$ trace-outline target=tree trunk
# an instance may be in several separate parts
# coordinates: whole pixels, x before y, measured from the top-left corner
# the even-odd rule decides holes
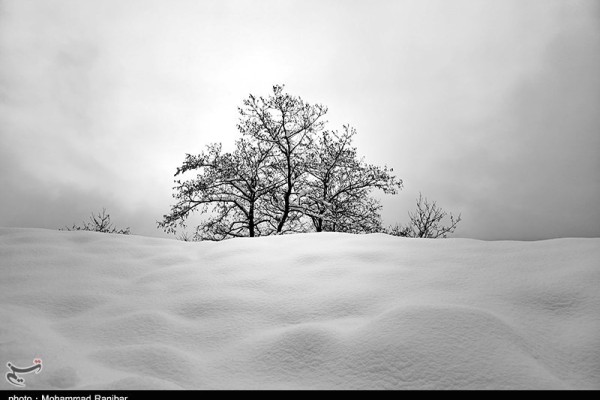
[[[292,178],[292,172],[290,154],[286,154],[287,164],[287,189],[284,195],[284,208],[283,213],[278,225],[277,229],[277,233],[281,233],[289,214],[290,203],[290,199],[293,185]]]
[[[255,234],[254,213],[254,203],[255,202],[251,201],[249,209],[248,218],[249,236],[254,238]]]
[[[288,179],[288,188],[284,196],[284,208],[283,213],[277,228],[277,233],[281,233],[283,229],[283,227],[288,217],[289,213],[289,206],[290,202],[289,201],[291,194],[291,180]]]

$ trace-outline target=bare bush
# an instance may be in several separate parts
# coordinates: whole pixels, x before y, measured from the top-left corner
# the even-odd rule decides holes
[[[417,202],[417,207],[415,212],[409,212],[410,223],[406,226],[397,225],[387,229],[386,233],[397,236],[417,238],[445,238],[454,232],[458,224],[461,220],[461,213],[456,217],[448,213],[438,206],[435,201],[430,202],[420,193]],[[448,215],[449,221],[444,224],[442,221]]]
[[[103,208],[102,212],[98,212],[97,214],[92,213],[89,219],[89,223],[84,221],[82,225],[75,225],[74,223],[72,227],[65,227],[60,230],[75,231],[90,231],[106,233],[110,233],[123,234],[127,235],[130,234],[130,228],[119,229],[114,226],[110,219],[110,215],[107,213],[105,208]]]

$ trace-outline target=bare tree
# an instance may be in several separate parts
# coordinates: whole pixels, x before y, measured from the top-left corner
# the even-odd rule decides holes
[[[267,164],[272,148],[268,143],[253,143],[244,139],[236,141],[236,150],[232,153],[222,153],[222,144],[214,144],[207,146],[206,150],[198,155],[187,154],[183,165],[177,169],[175,176],[197,170],[197,177],[186,180],[176,180],[175,194],[173,196],[178,202],[172,206],[170,214],[164,216],[158,226],[168,233],[176,233],[177,227],[185,227],[187,218],[196,210],[211,216],[197,227],[193,240],[222,240],[232,237],[257,236],[271,234],[270,219],[261,214],[259,203],[267,201],[266,195],[271,193],[275,187],[282,184],[266,172]]]
[[[243,103],[243,107],[239,108],[240,118],[238,129],[242,134],[254,138],[257,142],[273,147],[272,163],[273,173],[284,182],[271,196],[268,211],[274,219],[276,233],[283,233],[287,231],[303,231],[300,220],[303,211],[293,205],[298,204],[297,197],[298,185],[305,175],[305,160],[308,154],[308,150],[315,134],[323,129],[322,117],[326,114],[327,108],[321,104],[312,105],[305,102],[299,97],[295,97],[283,92],[284,85],[275,85],[273,89],[273,94],[266,98],[250,95]]]
[[[283,86],[274,86],[272,94],[266,98],[250,95],[239,109],[240,117],[237,127],[242,136],[232,153],[223,153],[221,144],[210,144],[199,156],[187,154],[182,166],[177,169],[175,177],[196,171],[196,177],[176,180],[174,198],[178,201],[157,225],[169,233],[175,233],[179,227],[185,228],[187,219],[195,211],[204,215],[204,219],[197,228],[192,240],[220,240],[236,237],[305,232],[313,230],[359,233],[381,231],[380,202],[370,197],[371,190],[378,189],[392,194],[401,188],[402,182],[391,175],[392,169],[370,165],[357,157],[356,150],[351,144],[355,130],[345,125],[343,132],[324,132],[323,116],[328,112],[325,106],[308,104],[301,99],[283,92]]]
[[[304,212],[311,220],[316,231],[333,231],[355,233],[381,232],[381,218],[380,214],[381,204],[370,196],[371,190],[378,189],[387,194],[395,194],[402,186],[402,180],[398,180],[390,173],[394,170],[365,163],[363,159],[358,158],[356,148],[351,145],[356,129],[344,125],[342,133],[325,131],[321,134],[318,141],[311,148],[311,153],[306,164],[309,178],[304,181],[304,190],[300,199]]]
[[[417,203],[417,209],[413,212],[409,212],[410,223],[406,227],[398,226],[388,229],[387,233],[398,236],[418,238],[446,238],[448,234],[454,233],[457,225],[461,220],[461,214],[456,217],[446,212],[434,202],[430,202],[420,194]],[[449,221],[446,225],[441,222],[446,216],[449,216]]]
[[[111,223],[110,216],[107,212],[105,208],[103,208],[102,211],[95,214],[92,213],[89,219],[89,223],[84,221],[82,225],[78,226],[74,224],[72,227],[66,227],[60,230],[77,231],[81,230],[86,231],[92,231],[106,233],[110,233],[123,234],[127,235],[130,234],[130,228],[118,229]]]

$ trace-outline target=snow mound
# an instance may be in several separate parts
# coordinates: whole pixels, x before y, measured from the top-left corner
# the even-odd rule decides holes
[[[0,363],[28,367],[36,357],[44,360],[41,373],[24,375],[28,389],[499,389],[600,389],[600,239],[562,239],[534,242],[486,242],[466,239],[418,240],[382,235],[351,235],[327,233],[231,240],[217,243],[190,243],[163,239],[94,233],[7,228],[0,230]],[[14,389],[4,378],[0,388]]]

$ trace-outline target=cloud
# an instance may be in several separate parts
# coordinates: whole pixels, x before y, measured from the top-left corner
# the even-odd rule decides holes
[[[330,129],[347,122],[358,128],[357,147],[369,162],[392,165],[407,188],[395,199],[384,200],[387,222],[403,221],[419,190],[451,211],[462,212],[464,219],[456,234],[482,238],[534,238],[600,234],[597,206],[600,192],[595,174],[598,170],[599,86],[599,7],[597,2],[530,1],[386,2],[285,2],[107,1],[99,3],[65,0],[47,2],[15,0],[0,2],[0,181],[3,185],[0,225],[56,227],[83,219],[104,206],[135,232],[156,236],[155,221],[169,210],[172,175],[185,154],[197,152],[207,143],[220,141],[227,145],[235,139],[236,108],[249,93],[266,94],[273,83],[285,83],[288,90],[310,102],[320,102],[329,106]]]
[[[600,77],[600,33],[597,23],[582,8],[562,13],[552,36],[548,40],[536,70],[516,76],[514,85],[501,106],[490,118],[474,128],[482,131],[467,149],[459,150],[453,164],[453,170],[460,171],[467,186],[455,189],[464,192],[462,199],[471,215],[478,222],[463,222],[475,237],[532,239],[565,236],[600,236],[600,212],[596,205],[600,199],[600,183],[596,177],[600,167],[600,137],[597,132],[600,127]]]

